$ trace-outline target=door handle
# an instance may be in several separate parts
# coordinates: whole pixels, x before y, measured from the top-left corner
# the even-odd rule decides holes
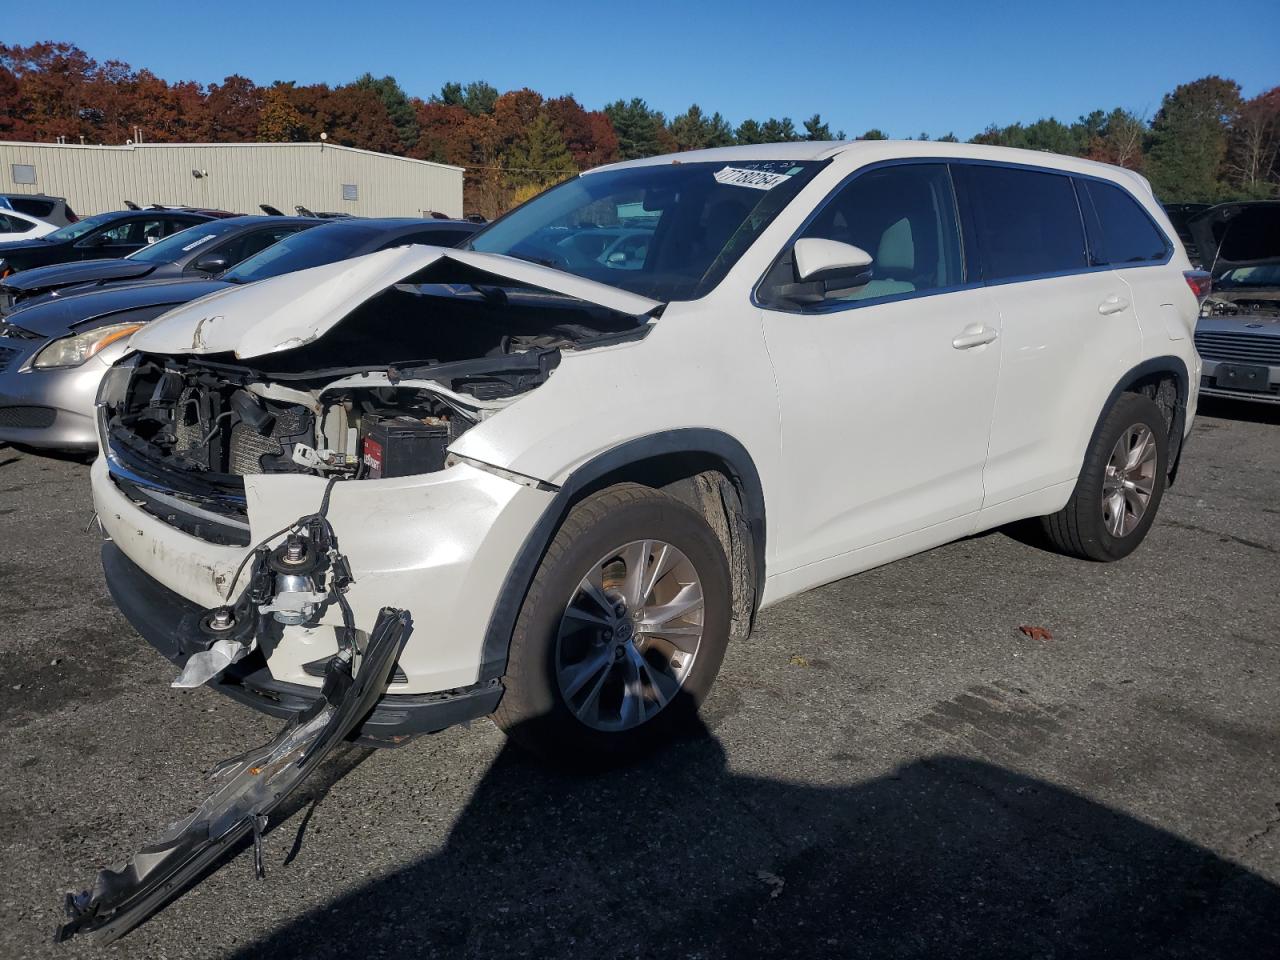
[[[964,332],[954,338],[952,344],[955,349],[962,350],[969,349],[991,343],[998,338],[998,329],[979,326],[975,327],[971,326],[966,328]]]
[[[1098,309],[1099,314],[1106,316],[1117,314],[1127,309],[1130,305],[1128,300],[1117,295],[1111,295],[1105,299],[1099,304]]]

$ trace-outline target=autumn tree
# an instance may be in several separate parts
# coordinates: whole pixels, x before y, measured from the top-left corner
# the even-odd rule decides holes
[[[296,142],[308,140],[306,120],[290,100],[289,85],[276,84],[263,93],[263,106],[260,114],[257,140],[264,142]]]
[[[1089,133],[1085,155],[1090,159],[1113,164],[1136,170],[1142,169],[1144,161],[1144,145],[1148,132],[1147,124],[1138,116],[1120,108],[1115,108],[1098,123],[1093,115],[1082,119],[1082,124],[1087,128]]]
[[[618,153],[618,139],[608,118],[602,111],[586,111],[571,94],[545,101],[543,109],[555,124],[579,169],[586,169],[616,160]]]
[[[355,86],[373,91],[381,101],[391,122],[395,128],[401,149],[395,152],[409,151],[417,142],[419,137],[416,112],[409,98],[393,76],[388,75],[376,80],[371,73],[367,72],[355,81]]]
[[[1224,195],[1223,164],[1226,157],[1230,127],[1242,107],[1238,83],[1216,76],[1209,76],[1180,86],[1165,96],[1152,124],[1151,143],[1146,172],[1157,194],[1167,201],[1216,201]]]
[[[1275,196],[1280,188],[1280,85],[1245,102],[1240,108],[1232,128],[1228,146],[1226,171],[1232,185],[1244,196],[1265,198]]]

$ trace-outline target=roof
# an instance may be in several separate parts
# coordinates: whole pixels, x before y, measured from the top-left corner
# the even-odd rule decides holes
[[[1148,183],[1141,175],[1121,167],[1054,153],[1014,148],[942,141],[884,140],[803,141],[716,148],[655,156],[599,167],[587,172],[676,163],[726,163],[763,160],[815,161],[839,157],[849,158],[851,166],[864,162],[895,158],[926,158],[931,157],[980,160],[1048,167],[1113,179],[1118,177],[1140,185],[1148,193],[1152,192]]]
[[[463,167],[372,151],[325,142],[287,142],[171,143],[148,143],[119,145],[91,144],[65,144],[0,140],[0,146],[15,146],[29,148],[61,150],[89,150],[124,151],[182,149],[195,147],[214,150],[227,149],[237,149],[339,151],[444,169],[463,171]]]

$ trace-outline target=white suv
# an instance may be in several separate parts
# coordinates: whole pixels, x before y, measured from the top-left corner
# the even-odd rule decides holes
[[[804,143],[699,151],[603,167],[558,186],[487,227],[460,250],[411,246],[280,277],[184,305],[138,333],[98,398],[102,449],[92,475],[110,589],[139,632],[183,668],[180,684],[209,683],[267,712],[292,717],[314,702],[333,663],[358,661],[383,607],[408,611],[414,626],[361,737],[382,744],[487,714],[523,741],[567,757],[640,745],[687,715],[708,692],[729,643],[745,640],[757,611],[790,595],[997,525],[1040,516],[1049,544],[1085,559],[1119,560],[1146,536],[1191,425],[1200,370],[1192,339],[1202,287],[1145,180],[1124,169],[1040,153],[932,142]],[[625,234],[626,257],[602,254]]]

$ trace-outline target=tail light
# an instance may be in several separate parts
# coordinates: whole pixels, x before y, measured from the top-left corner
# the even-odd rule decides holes
[[[1200,270],[1189,270],[1184,272],[1184,276],[1189,286],[1197,299],[1198,303],[1203,304],[1212,291],[1212,277],[1210,273]]]

